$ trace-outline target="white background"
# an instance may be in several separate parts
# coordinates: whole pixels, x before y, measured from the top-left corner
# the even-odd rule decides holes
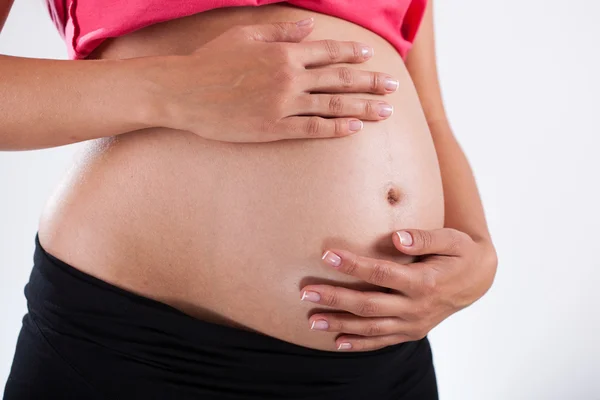
[[[596,0],[510,0],[492,1],[469,0],[437,1],[435,8],[440,76],[447,108],[454,130],[474,168],[501,263],[494,286],[482,300],[445,321],[430,334],[442,400],[600,400],[600,311],[599,211],[600,131],[600,3]],[[22,317],[26,310],[23,289],[30,272],[37,221],[44,202],[68,164],[77,145],[49,150],[0,154],[0,383],[2,390],[9,370]],[[42,0],[17,0],[0,39],[0,53],[41,58],[67,58],[65,49],[48,16]]]

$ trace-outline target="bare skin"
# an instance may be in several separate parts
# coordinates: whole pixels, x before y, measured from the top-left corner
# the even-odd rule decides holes
[[[226,131],[235,113],[219,114],[228,104],[214,111],[228,122],[221,125],[228,140],[219,140],[218,129],[200,126],[194,134],[184,130],[153,128],[91,142],[49,202],[40,222],[40,239],[44,247],[73,266],[116,285],[172,305],[199,318],[254,330],[309,347],[335,351],[340,346],[339,333],[362,335],[351,350],[367,350],[406,340],[406,326],[387,326],[387,330],[365,330],[379,314],[360,315],[355,307],[360,294],[402,289],[400,280],[369,281],[364,271],[386,261],[400,267],[414,260],[414,255],[440,251],[455,241],[442,227],[459,232],[480,246],[462,246],[463,252],[451,262],[465,274],[446,275],[452,282],[430,296],[456,301],[456,290],[465,288],[464,276],[481,269],[477,259],[482,254],[494,254],[471,171],[446,122],[434,68],[430,68],[433,41],[421,33],[406,66],[388,43],[370,31],[342,20],[283,6],[219,10],[150,27],[105,44],[92,57],[108,59],[138,57],[163,61],[192,53],[229,31],[232,21],[248,25],[315,17],[315,27],[305,41],[336,40],[370,44],[376,55],[365,62],[345,65],[350,71],[377,71],[400,80],[400,90],[384,96],[376,90],[356,100],[384,100],[396,109],[392,118],[367,118],[360,133],[348,136],[331,124],[327,135],[310,123],[303,136],[293,129],[265,130],[264,138],[257,136],[254,127],[276,126],[272,122]],[[338,308],[324,302],[321,307],[299,301],[299,294],[313,285],[324,285],[325,290],[350,289]],[[459,307],[450,307],[446,301],[412,316],[420,322],[418,332],[411,324],[410,337],[419,336]],[[486,269],[469,283],[470,292],[459,304],[463,307],[482,295],[491,284],[496,260],[485,256]],[[355,316],[350,325],[333,324],[329,332],[313,332],[309,328],[318,312],[332,310]],[[364,268],[327,268],[320,257],[326,249],[339,249],[343,259]],[[194,130],[194,123],[159,105],[155,125],[174,118],[182,129]],[[416,241],[413,250],[400,246],[392,233],[410,227]],[[157,63],[149,69],[136,69],[145,81],[157,82]],[[404,309],[388,299],[387,316],[400,316]],[[417,240],[433,235],[435,246],[422,246]],[[287,110],[293,118],[302,106],[301,100]],[[162,88],[182,84],[175,79],[163,81]],[[296,71],[302,72],[302,60],[292,58]],[[299,86],[288,85],[290,97],[298,94]],[[345,101],[356,94],[343,93],[339,96]],[[324,140],[279,140],[299,137]],[[23,141],[22,148],[30,147],[34,139]],[[439,269],[450,264],[444,260],[434,266]],[[348,106],[329,109],[347,112]],[[388,293],[396,299],[404,293]],[[332,69],[340,65],[329,65],[319,68]],[[368,338],[378,332],[384,336]]]
[[[231,142],[264,142],[285,139],[340,137],[356,132],[362,128],[361,120],[378,121],[387,118],[393,110],[383,98],[373,99],[343,96],[337,93],[370,93],[383,95],[397,90],[398,82],[388,74],[341,67],[331,68],[318,68],[339,63],[363,63],[373,55],[371,47],[355,42],[321,40],[295,43],[305,38],[313,29],[312,18],[299,27],[287,22],[263,25],[241,26],[231,28],[193,52],[191,56],[178,57],[189,64],[181,73],[169,65],[158,64],[147,79],[158,87],[156,97],[163,99],[165,87],[168,93],[178,93],[168,103],[168,110],[158,110],[159,119],[151,119],[151,126],[167,126],[196,133],[203,138]],[[190,89],[190,75],[195,78],[194,86]],[[223,129],[223,120],[228,120],[227,129]],[[342,117],[357,117],[361,119],[351,119]],[[166,76],[164,69],[171,72]]]
[[[339,333],[336,342],[337,348],[344,351],[368,351],[403,342],[421,339],[445,319],[479,300],[492,287],[498,264],[498,258],[488,230],[481,202],[471,169],[450,127],[442,101],[437,73],[433,29],[433,2],[429,1],[422,24],[406,64],[418,92],[437,152],[444,187],[445,215],[444,228],[431,230],[403,229],[390,235],[398,253],[420,256],[420,261],[404,265],[351,252],[343,248],[326,248],[323,266],[387,289],[388,293],[384,294],[353,290],[333,285],[307,285],[299,290],[299,298],[336,310],[336,312],[314,312],[307,320],[307,329]],[[313,292],[319,295],[306,296],[305,292]]]
[[[81,270],[120,287],[166,303],[202,319],[243,327],[308,347],[335,351],[335,333],[311,333],[305,322],[315,306],[298,300],[298,289],[309,283],[331,283],[362,290],[386,290],[322,267],[321,254],[327,246],[339,246],[361,254],[406,263],[414,258],[395,251],[389,234],[405,226],[427,229],[443,227],[443,200],[440,173],[432,139],[415,90],[400,56],[388,42],[366,29],[343,20],[284,5],[219,9],[156,25],[108,42],[91,56],[106,59],[187,54],[199,50],[231,29],[233,23],[249,25],[315,17],[314,27],[306,41],[341,40],[370,44],[375,54],[367,62],[342,65],[355,71],[376,71],[399,79],[399,90],[389,94],[364,94],[360,97],[379,101],[383,99],[396,109],[392,116],[382,121],[364,121],[364,128],[357,134],[336,138],[283,140],[258,143],[220,141],[183,131],[155,128],[90,142],[49,202],[40,220],[40,242],[49,252]],[[227,113],[220,123],[229,127]],[[321,67],[334,71],[340,64]],[[340,93],[340,97],[356,97],[351,93]]]
[[[364,44],[346,41],[300,42],[312,31],[313,23],[309,20],[301,24],[289,22],[231,28],[200,48],[192,48],[180,55],[163,54],[153,57],[148,56],[127,60],[92,60],[85,61],[45,60],[0,56],[0,76],[11,78],[0,80],[0,150],[22,150],[58,146],[157,126],[190,131],[204,138],[235,142],[265,142],[285,139],[339,137],[350,135],[362,129],[362,120],[378,121],[387,118],[391,112],[390,106],[382,99],[361,99],[356,93],[373,93],[382,95],[395,91],[398,83],[391,75],[345,68],[325,69],[320,67],[340,63],[363,63],[371,57],[372,49]],[[352,92],[352,97],[339,97],[337,93]],[[225,128],[222,123],[225,118],[229,122]]]

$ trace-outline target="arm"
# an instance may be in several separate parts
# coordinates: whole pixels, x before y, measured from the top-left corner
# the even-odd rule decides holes
[[[232,142],[260,142],[301,138],[323,138],[350,135],[362,129],[362,120],[380,120],[385,118],[376,113],[379,101],[345,97],[341,109],[355,111],[342,113],[330,107],[332,95],[339,92],[386,94],[384,83],[388,74],[355,70],[351,87],[345,84],[336,69],[306,68],[345,62],[362,63],[372,55],[369,48],[355,42],[336,42],[337,53],[333,59],[327,41],[301,42],[313,30],[313,20],[304,21],[233,27],[189,55],[144,57],[121,60],[53,60],[0,56],[0,150],[21,150],[50,147],[119,134],[150,127],[162,127],[188,131],[204,138]],[[13,0],[0,0],[0,26],[4,22]],[[279,85],[272,85],[274,76],[279,78]],[[373,80],[381,84],[373,88]],[[309,89],[317,93],[306,95]]]
[[[144,128],[142,99],[136,84],[135,63],[128,61],[76,61],[32,59],[0,55],[0,123],[0,150],[23,150],[58,146],[113,135]]]
[[[0,139],[0,150],[22,150],[58,146],[85,140],[122,133],[144,127],[140,95],[136,84],[135,63],[120,61],[73,61],[24,58],[0,55]],[[0,31],[3,26],[9,13],[13,0],[0,0]]]
[[[416,87],[432,136],[438,157],[442,176],[445,204],[445,227],[457,229],[470,235],[474,241],[489,245],[492,250],[490,235],[485,218],[483,209],[471,168],[453,133],[448,121],[442,100],[436,64],[434,33],[433,28],[433,0],[429,0],[422,24],[415,40],[413,48],[409,54],[406,65]]]

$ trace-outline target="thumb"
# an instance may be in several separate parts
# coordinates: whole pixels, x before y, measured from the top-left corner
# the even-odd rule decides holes
[[[245,27],[247,33],[249,38],[254,40],[268,42],[299,42],[305,38],[312,30],[314,23],[313,17],[295,22],[279,22],[268,24],[256,25],[252,25]]]
[[[457,256],[461,255],[461,250],[467,242],[469,236],[455,229],[449,228],[442,228],[440,229],[425,230],[413,229],[407,229],[398,231],[393,234],[393,242],[396,248],[405,254],[416,255],[428,255],[435,254],[453,256]]]

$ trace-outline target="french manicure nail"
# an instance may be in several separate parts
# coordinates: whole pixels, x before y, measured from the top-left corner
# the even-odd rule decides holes
[[[349,127],[350,131],[355,132],[361,130],[363,127],[363,122],[360,120],[351,120],[349,123]]]
[[[320,300],[320,294],[316,292],[308,291],[304,291],[301,300],[304,301],[319,302]]]
[[[399,85],[399,81],[390,78],[386,78],[384,82],[384,88],[389,91],[395,91],[398,89]]]
[[[312,322],[311,329],[312,330],[327,330],[329,326],[328,322],[324,320],[319,319]]]
[[[392,115],[393,113],[393,107],[390,105],[386,103],[380,103],[379,114],[379,116],[384,117],[388,117]]]
[[[341,264],[341,258],[336,254],[328,250],[322,255],[322,259],[328,264],[334,267],[339,267]]]
[[[412,236],[409,232],[403,231],[396,232],[401,244],[408,247],[412,245],[413,244],[413,240]]]
[[[367,59],[372,57],[374,53],[373,49],[372,48],[367,46],[363,46],[361,49],[362,56]]]
[[[313,18],[311,17],[296,22],[296,25],[299,26],[307,26],[313,23]]]
[[[351,344],[347,342],[343,342],[338,346],[338,350],[345,350],[353,348]]]

